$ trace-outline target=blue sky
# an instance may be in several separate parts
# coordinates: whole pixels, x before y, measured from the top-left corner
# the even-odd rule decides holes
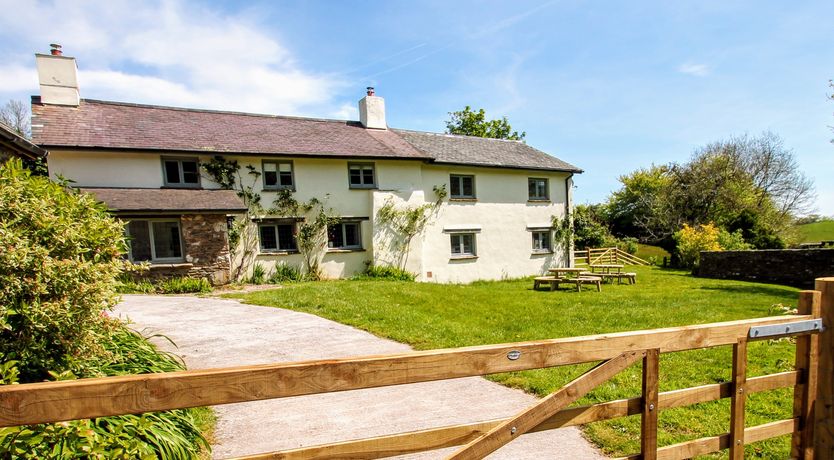
[[[686,160],[698,146],[734,135],[772,130],[795,152],[804,172],[816,180],[819,213],[834,215],[834,132],[834,102],[827,100],[828,80],[834,77],[834,2],[721,1],[659,2],[514,1],[510,2],[417,1],[401,2],[282,1],[208,3],[189,1],[26,2],[0,0],[0,10],[10,13],[0,16],[0,101],[27,98],[37,92],[33,52],[47,52],[49,42],[63,43],[66,54],[78,58],[82,97],[135,102],[337,118],[356,118],[356,102],[370,84],[386,99],[388,124],[400,128],[442,131],[449,112],[467,105],[486,108],[488,117],[508,116],[514,128],[527,131],[527,143],[586,169],[576,180],[577,202],[600,202],[618,186],[617,177],[641,166]]]

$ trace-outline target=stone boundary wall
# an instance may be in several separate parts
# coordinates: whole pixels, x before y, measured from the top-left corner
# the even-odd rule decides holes
[[[700,266],[695,274],[699,277],[765,282],[804,288],[812,288],[815,277],[834,276],[834,249],[787,249],[783,250],[714,251],[706,251],[700,253]]]

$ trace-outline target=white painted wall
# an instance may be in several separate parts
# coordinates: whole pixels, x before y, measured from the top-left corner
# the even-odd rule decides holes
[[[378,190],[348,189],[348,159],[287,158],[293,161],[297,200],[306,201],[313,197],[323,200],[339,216],[369,218],[361,223],[364,251],[327,252],[322,255],[321,266],[326,278],[348,277],[361,272],[370,261],[385,264],[397,263],[400,255],[386,230],[375,223],[376,212],[388,199],[400,206],[417,206],[436,200],[432,187],[443,185],[450,191],[449,174],[475,174],[477,201],[463,202],[446,199],[422,234],[412,241],[406,269],[418,274],[418,280],[437,282],[469,282],[475,280],[519,277],[542,273],[549,267],[569,265],[566,253],[558,247],[553,254],[533,254],[530,227],[549,225],[553,216],[564,217],[568,189],[565,184],[569,174],[563,173],[428,164],[409,160],[375,160]],[[161,155],[157,153],[85,152],[53,150],[48,158],[50,176],[54,178],[59,175],[75,180],[78,186],[158,188],[163,185]],[[448,229],[461,226],[479,226],[481,231],[476,235],[477,259],[452,260]],[[262,189],[262,177],[254,182],[245,172],[248,164],[260,171],[263,157],[233,156],[241,165],[245,183],[250,184],[262,195],[263,205],[268,206],[276,196],[275,192]],[[547,203],[528,202],[527,181],[528,177],[545,177],[549,179],[551,201]],[[263,253],[254,258],[269,271],[279,262],[302,267],[303,261],[299,254],[282,255]],[[204,176],[201,183],[204,188],[217,188]],[[200,161],[209,161],[211,155],[200,155]]]

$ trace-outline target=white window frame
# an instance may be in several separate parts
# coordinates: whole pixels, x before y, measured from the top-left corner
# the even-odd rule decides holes
[[[263,190],[287,190],[296,191],[296,185],[294,173],[295,171],[293,160],[263,160],[262,162]],[[291,184],[289,186],[280,184],[280,166],[287,163],[290,167]],[[277,182],[276,185],[267,185],[266,180],[266,164],[274,164],[276,167],[276,178]]]
[[[183,262],[185,259],[185,248],[182,235],[182,225],[180,219],[160,218],[135,218],[127,220],[128,222],[141,221],[147,222],[149,240],[151,255],[150,263],[170,263]],[[156,255],[155,241],[153,227],[153,223],[163,223],[166,222],[172,222],[177,224],[178,229],[181,257],[163,258],[158,258]],[[132,238],[129,231],[129,225],[125,225],[125,230],[126,234],[131,237],[128,241],[129,248],[128,253],[128,257],[131,262],[135,262],[133,258],[132,245]]]
[[[363,248],[362,228],[361,221],[349,220],[331,224],[333,226],[339,226],[341,233],[343,246],[330,246],[329,233],[329,227],[328,230],[328,234],[327,249],[335,251],[346,250],[362,250]],[[357,229],[356,233],[358,241],[357,245],[346,245],[347,239],[347,233],[345,227],[347,225],[356,225]]]
[[[539,229],[531,230],[532,248],[533,253],[553,253],[553,231],[551,230]],[[537,234],[545,234],[545,240],[542,241],[547,241],[548,248],[536,248]]]
[[[452,259],[461,258],[470,258],[477,257],[477,243],[476,232],[455,232],[450,234],[450,245],[451,257]],[[471,252],[464,252],[464,247],[463,237],[471,237]],[[457,246],[460,252],[456,253],[454,251]],[[458,242],[455,241],[456,238],[460,238]]]
[[[549,179],[541,177],[528,177],[528,201],[532,201],[543,202],[550,201]],[[530,183],[534,181],[544,181],[544,196],[530,196],[529,191]]]
[[[200,162],[198,157],[172,157],[162,156],[161,161],[163,180],[164,186],[170,188],[201,188]],[[196,163],[197,171],[197,183],[185,183],[184,179],[183,162],[192,162]],[[172,183],[168,182],[167,171],[165,164],[167,162],[176,162],[178,166],[178,171],[180,182],[178,183]]]
[[[348,162],[348,183],[350,189],[373,189],[377,188],[377,177],[375,163],[371,162]],[[360,172],[360,178],[364,183],[358,184],[353,184],[351,181],[351,167],[359,167],[361,172],[364,167],[370,167],[372,172],[373,180],[371,184],[365,184],[364,181],[364,174]]]
[[[450,199],[471,200],[476,199],[477,195],[476,182],[475,175],[471,174],[450,174],[450,186],[449,191],[450,195]],[[472,195],[464,195],[463,179],[465,178],[471,178],[472,184]],[[456,195],[453,193],[454,187],[453,183],[460,180],[459,187],[460,194]]]
[[[269,222],[263,222],[258,224],[258,235],[259,251],[262,253],[298,253],[297,228],[297,222],[271,221]],[[277,229],[278,225],[288,225],[292,227],[293,233],[293,239],[295,243],[295,249],[289,248],[285,249],[280,247],[280,240]],[[263,247],[262,232],[263,227],[272,227],[275,234],[275,240],[278,247],[274,249],[268,249]]]

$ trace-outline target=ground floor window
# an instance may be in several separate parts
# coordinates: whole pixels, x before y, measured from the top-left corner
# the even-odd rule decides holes
[[[451,253],[452,257],[460,257],[475,256],[476,254],[475,239],[475,233],[457,233],[450,235],[451,243]]]
[[[551,231],[547,230],[548,231],[532,231],[532,248],[534,252],[552,252],[552,236]]]
[[[296,235],[294,223],[264,223],[259,225],[260,245],[261,252],[270,252],[297,251]]]
[[[343,222],[337,224],[329,225],[327,233],[328,237],[328,248],[333,249],[362,249],[361,238],[361,229],[360,222]]]
[[[168,262],[181,261],[183,257],[180,222],[176,219],[140,219],[129,221],[126,229],[129,245],[129,257],[131,261],[138,262],[148,261],[153,262]]]

